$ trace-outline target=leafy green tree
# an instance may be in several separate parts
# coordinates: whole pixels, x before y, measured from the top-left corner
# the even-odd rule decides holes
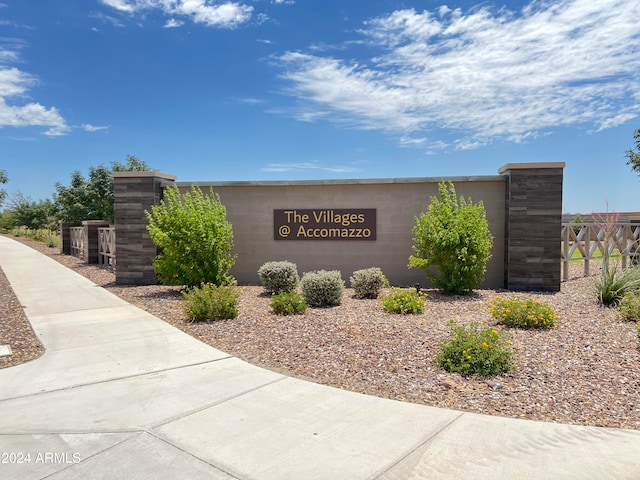
[[[640,129],[636,129],[634,136],[636,152],[630,149],[626,152],[626,156],[628,159],[627,165],[630,165],[632,169],[640,174]]]
[[[60,212],[60,219],[75,224],[79,224],[84,220],[105,220],[113,223],[114,217],[114,197],[112,172],[117,171],[150,171],[149,165],[134,156],[128,155],[126,165],[118,162],[112,162],[110,169],[102,165],[89,168],[89,175],[87,180],[79,171],[74,171],[71,176],[70,186],[65,186],[58,182],[55,184],[56,192],[56,199]]]
[[[12,217],[13,226],[23,226],[30,230],[37,230],[45,228],[50,229],[55,228],[56,206],[51,200],[47,199],[36,202],[31,200],[30,198],[19,192],[12,197],[9,207]]]
[[[410,258],[410,266],[424,269],[429,280],[437,287],[450,294],[460,294],[469,293],[483,282],[494,239],[490,233],[483,203],[473,204],[470,198],[466,200],[462,195],[458,201],[453,182],[440,182],[439,187],[439,198],[432,197],[428,210],[415,219],[416,223],[413,229],[414,253]]]
[[[8,176],[6,171],[1,169],[0,170],[0,184],[4,184],[8,183]],[[7,196],[7,194],[6,190],[2,189],[0,189],[0,208]]]
[[[160,282],[169,285],[184,285],[192,287],[205,283],[210,283],[218,286],[234,282],[228,273],[231,267],[235,264],[236,256],[232,256],[233,240],[232,225],[226,220],[226,208],[220,201],[219,196],[211,190],[207,196],[197,187],[192,187],[191,191],[181,196],[177,186],[165,190],[163,199],[160,204],[151,207],[151,212],[145,212],[149,223],[147,227],[153,242],[159,247],[161,252],[154,261],[154,266]]]

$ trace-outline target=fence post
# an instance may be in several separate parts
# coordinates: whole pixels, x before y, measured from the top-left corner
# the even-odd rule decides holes
[[[99,241],[98,228],[103,227],[109,227],[109,222],[101,220],[86,220],[82,222],[83,228],[84,226],[83,239],[84,248],[83,257],[84,262],[90,264],[98,264]]]
[[[66,255],[71,255],[71,236],[70,229],[73,224],[63,221],[59,221],[59,228],[61,241],[60,246],[60,253]]]
[[[153,264],[153,260],[157,254],[157,250],[146,229],[147,221],[144,212],[160,202],[164,187],[173,184],[177,177],[159,172],[114,172],[114,213],[116,233],[116,284],[145,285],[158,283]]]
[[[507,289],[518,290],[559,291],[561,282],[562,202],[563,174],[565,162],[549,162],[547,163],[525,163],[507,164],[499,169],[499,173],[506,176],[505,229],[505,285]]]

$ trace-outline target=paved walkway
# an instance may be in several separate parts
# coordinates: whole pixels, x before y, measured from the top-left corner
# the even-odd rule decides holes
[[[46,351],[39,360],[0,371],[0,479],[253,479],[257,480],[368,479],[625,479],[640,478],[640,431],[580,427],[477,415],[376,398],[309,383],[252,366],[200,342],[151,315],[127,303],[51,259],[9,238],[0,237],[0,263]]]

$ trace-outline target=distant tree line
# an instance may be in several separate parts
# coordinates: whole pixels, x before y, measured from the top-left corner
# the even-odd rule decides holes
[[[78,225],[84,220],[105,220],[113,223],[114,213],[113,172],[126,171],[151,171],[149,165],[135,156],[127,155],[125,163],[112,162],[110,168],[100,165],[89,169],[88,179],[84,177],[79,171],[74,171],[71,175],[70,185],[66,186],[59,182],[55,184],[56,193],[49,199],[35,201],[19,192],[9,196],[4,188],[0,190],[0,208],[6,204],[4,211],[0,215],[0,229],[8,229],[23,227],[34,230],[45,229],[56,230],[60,220]],[[5,184],[10,181],[6,171],[0,170],[0,184]]]

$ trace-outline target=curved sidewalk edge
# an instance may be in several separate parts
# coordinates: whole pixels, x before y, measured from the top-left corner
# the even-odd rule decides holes
[[[165,479],[186,478],[237,479],[404,479],[479,478],[483,479],[638,478],[640,470],[640,431],[571,426],[487,416],[434,408],[358,394],[295,379],[250,365],[204,344],[151,315],[127,303],[51,259],[11,239],[0,237],[0,264],[47,352],[39,360],[0,371],[0,479]]]

